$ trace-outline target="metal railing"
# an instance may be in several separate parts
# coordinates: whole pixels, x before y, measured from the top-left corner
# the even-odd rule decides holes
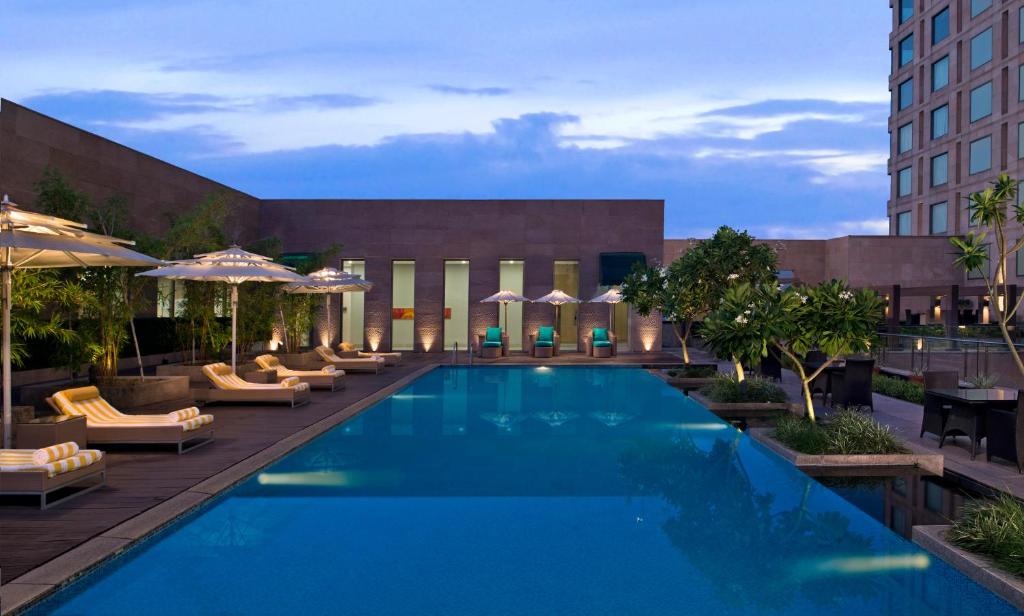
[[[1004,340],[988,340],[884,333],[879,335],[879,343],[873,350],[879,365],[918,373],[931,369],[957,369],[964,379],[1006,371],[1007,367],[999,364],[1010,361],[1008,348]],[[1019,352],[1024,352],[1024,345],[1014,345]]]

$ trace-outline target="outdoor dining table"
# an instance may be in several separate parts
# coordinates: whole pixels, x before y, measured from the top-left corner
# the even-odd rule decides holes
[[[951,406],[940,440],[939,448],[943,446],[945,437],[949,435],[955,436],[961,434],[968,436],[971,441],[971,459],[975,460],[977,443],[987,435],[986,411],[990,408],[1008,410],[1016,409],[1018,391],[1004,388],[991,388],[989,389],[935,389],[926,391],[924,395],[938,397]]]
[[[824,399],[832,394],[833,376],[845,372],[845,362],[841,361],[836,361],[831,364],[822,371],[818,378],[824,378],[826,385],[825,389],[822,393]],[[806,375],[810,375],[821,367],[822,363],[818,362],[804,362],[803,367]]]

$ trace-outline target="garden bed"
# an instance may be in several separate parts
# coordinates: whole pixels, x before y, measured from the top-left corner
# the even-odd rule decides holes
[[[940,454],[920,454],[910,453],[888,454],[809,454],[798,452],[775,438],[772,429],[760,428],[749,431],[750,436],[810,475],[890,476],[895,473],[912,472],[941,476],[944,471],[944,456]]]
[[[944,525],[913,526],[912,538],[915,543],[952,566],[965,575],[1002,598],[1018,609],[1024,611],[1024,579],[1002,570],[988,557],[969,552],[951,543],[946,538],[952,526]]]
[[[98,380],[97,385],[103,397],[114,407],[124,411],[170,402],[179,402],[190,398],[189,381],[186,376],[149,376],[143,380],[136,376],[119,376]]]
[[[694,391],[689,394],[692,399],[706,408],[720,418],[729,421],[739,421],[744,423],[748,426],[771,426],[778,417],[791,414],[794,410],[791,404],[787,402],[714,402],[699,391]]]
[[[706,363],[708,364],[691,364],[678,368],[673,368],[656,371],[658,375],[670,385],[682,390],[686,393],[703,387],[713,383],[718,371],[716,364]]]

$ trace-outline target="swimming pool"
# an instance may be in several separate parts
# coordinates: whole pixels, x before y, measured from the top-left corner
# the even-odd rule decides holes
[[[272,614],[282,613],[423,614],[632,614],[701,613],[753,614],[768,611],[792,614],[1011,614],[1012,607],[891,531],[645,371],[631,368],[556,367],[439,368],[264,470],[213,503],[33,609],[32,614]]]

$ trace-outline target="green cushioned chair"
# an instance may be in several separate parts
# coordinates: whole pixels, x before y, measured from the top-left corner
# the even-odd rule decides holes
[[[479,356],[487,358],[495,358],[507,355],[508,351],[508,337],[504,335],[500,327],[488,327],[484,334],[478,335],[476,343]]]
[[[560,348],[560,336],[552,326],[543,326],[538,328],[538,333],[530,335],[530,354],[534,356],[554,356],[559,354]]]
[[[500,328],[494,327],[490,327],[486,329],[485,339],[483,345],[485,347],[502,347],[502,332]]]
[[[584,342],[585,346],[586,354],[597,357],[608,357],[617,355],[617,345],[615,335],[606,328],[593,328],[591,334],[585,338]]]

